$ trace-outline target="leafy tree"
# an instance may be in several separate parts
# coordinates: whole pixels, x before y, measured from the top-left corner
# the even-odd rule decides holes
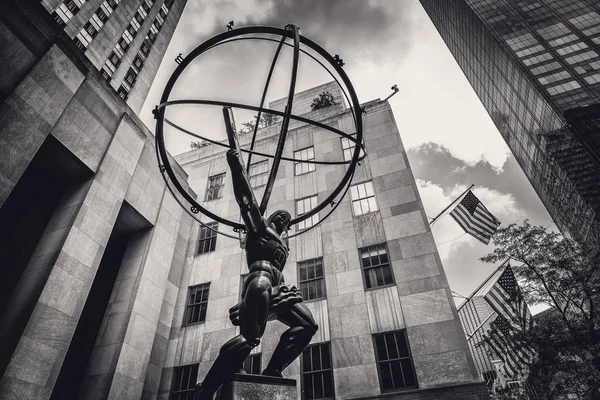
[[[261,113],[261,117],[259,125],[260,128],[267,127],[278,123],[279,117],[278,115],[267,113]],[[254,117],[256,120],[256,115]]]
[[[513,271],[520,282],[522,291],[529,304],[546,304],[552,307],[542,318],[538,318],[533,328],[522,333],[518,339],[534,348],[539,356],[530,364],[526,384],[534,389],[541,398],[548,399],[566,398],[570,393],[583,398],[600,398],[600,318],[598,314],[600,303],[600,257],[595,248],[583,245],[525,221],[522,225],[512,224],[497,231],[493,238],[494,251],[481,259],[485,262],[494,263],[510,258],[520,264],[513,266]]]
[[[207,146],[211,144],[210,142],[204,140],[200,140],[198,141],[194,141],[190,142],[190,146],[191,150],[194,150],[202,148]]]
[[[238,129],[238,134],[241,135],[242,135],[253,132],[255,127],[255,121],[253,120],[251,121],[242,123],[242,128]]]
[[[258,128],[264,128],[273,125],[277,123],[279,118],[277,115],[268,113],[261,113],[259,124]],[[243,135],[254,131],[257,117],[255,114],[252,121],[242,123],[242,128],[238,129],[238,134]]]
[[[319,95],[318,97],[314,98],[311,104],[311,110],[313,111],[328,107],[337,104],[333,95],[328,91],[325,91],[320,94]]]

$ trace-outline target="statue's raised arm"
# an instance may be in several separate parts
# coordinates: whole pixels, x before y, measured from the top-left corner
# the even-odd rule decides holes
[[[263,231],[266,227],[266,222],[261,213],[240,155],[239,147],[229,108],[224,108],[223,112],[228,139],[231,147],[227,152],[227,161],[229,165],[231,173],[235,198],[240,209],[241,216],[249,233],[255,233],[259,231]]]

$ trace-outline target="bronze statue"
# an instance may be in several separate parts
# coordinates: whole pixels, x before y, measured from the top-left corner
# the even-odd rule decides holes
[[[220,386],[230,380],[233,374],[240,371],[243,363],[253,348],[259,344],[268,320],[276,319],[290,327],[283,333],[267,367],[261,374],[282,378],[282,371],[300,355],[318,329],[308,308],[302,304],[303,298],[296,287],[285,284],[282,272],[289,253],[288,241],[285,237],[291,218],[287,211],[279,210],[267,218],[262,215],[251,186],[232,133],[226,120],[232,148],[227,153],[227,159],[231,172],[235,197],[240,209],[241,215],[247,229],[245,245],[246,255],[250,273],[244,284],[241,302],[229,310],[232,323],[240,328],[240,334],[227,342],[222,346],[218,356],[202,382],[196,386],[196,400],[210,400]]]
[[[230,318],[233,324],[240,326],[240,334],[223,345],[217,358],[202,383],[196,386],[196,400],[211,399],[218,388],[231,379],[232,375],[242,369],[242,365],[252,349],[259,344],[268,320],[277,319],[290,327],[283,334],[263,375],[278,376],[306,347],[318,329],[309,310],[302,303],[302,298],[297,288],[285,284],[282,272],[289,253],[287,232],[290,225],[297,224],[320,212],[324,213],[314,227],[325,220],[340,204],[351,183],[357,164],[366,157],[363,139],[362,114],[364,110],[348,77],[343,68],[344,63],[338,55],[334,57],[316,43],[301,35],[297,26],[290,24],[283,28],[260,26],[249,26],[229,30],[206,40],[180,61],[166,85],[159,105],[155,107],[156,128],[155,135],[158,164],[167,188],[177,201],[192,218],[203,224],[196,214],[201,214],[225,227],[232,227],[235,232],[246,231],[245,249],[250,272],[242,290],[242,301],[230,309]],[[269,71],[259,106],[204,99],[170,99],[171,92],[186,68],[207,51],[235,40],[262,40],[273,42],[272,35],[280,37]],[[217,146],[228,147],[227,158],[231,171],[235,196],[239,206],[243,223],[222,217],[205,208],[180,180],[173,168],[165,144],[165,124]],[[325,165],[347,165],[347,169],[335,188],[308,212],[292,219],[288,212],[279,209],[268,218],[264,217],[281,160],[297,163],[309,163]],[[349,134],[327,123],[292,114],[299,59],[301,53],[309,56],[321,64],[340,86],[353,116],[355,135]],[[298,121],[338,135],[355,144],[352,158],[341,160],[304,160],[282,156],[291,120]],[[271,169],[260,205],[257,202],[247,176],[233,124],[232,107],[258,112],[250,146],[242,151],[249,153],[248,164],[254,154],[273,158]],[[164,116],[167,106],[187,105],[222,106],[229,143],[215,141],[183,128]],[[283,111],[263,107],[265,99],[279,54],[285,45],[293,49],[287,103]],[[281,118],[277,149],[273,155],[255,152],[254,147],[262,112]],[[235,235],[219,230],[218,234],[237,239]],[[289,235],[293,237],[307,232],[303,230]],[[301,45],[312,52],[301,50]]]

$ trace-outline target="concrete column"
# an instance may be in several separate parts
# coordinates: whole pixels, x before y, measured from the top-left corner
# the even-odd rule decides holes
[[[71,225],[66,227],[66,239],[62,245],[31,317],[0,383],[0,395],[6,398],[48,399],[51,394],[99,264],[143,147],[145,138],[143,133],[124,115],[96,175]]]
[[[122,344],[108,398],[112,399],[137,398],[141,397],[147,369],[160,316],[163,300],[168,287],[167,283],[178,234],[183,211],[170,194],[165,193],[163,200],[147,251],[148,251],[136,286],[132,294],[135,298],[132,311]]]

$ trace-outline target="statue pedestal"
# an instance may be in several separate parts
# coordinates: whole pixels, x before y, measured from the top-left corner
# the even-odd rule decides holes
[[[296,381],[292,379],[280,378],[260,375],[240,374],[235,374],[231,381],[223,386],[216,397],[217,400],[296,400],[297,396]]]

